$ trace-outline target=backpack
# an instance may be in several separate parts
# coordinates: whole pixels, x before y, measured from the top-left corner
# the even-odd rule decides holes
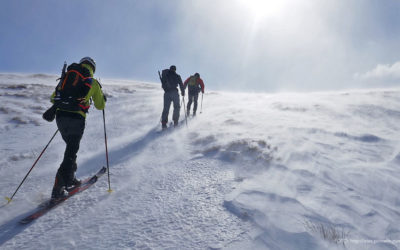
[[[195,76],[191,76],[188,82],[188,89],[189,93],[193,94],[197,94],[200,90],[199,85],[198,87],[197,79],[199,79]]]
[[[181,81],[180,76],[173,71],[172,71],[169,69],[164,69],[162,72],[161,80],[162,84],[162,87],[165,91],[176,90],[178,85],[179,85],[179,81]]]
[[[87,114],[90,105],[86,105],[87,101],[85,98],[91,88],[92,81],[93,79],[89,70],[80,64],[74,63],[68,66],[67,71],[56,87],[54,100],[56,108],[68,111],[82,111]]]
[[[168,79],[169,71],[169,69],[165,69],[163,70],[162,71],[162,75],[161,73],[160,79],[162,83],[162,88],[166,91],[170,90],[171,89],[172,89],[171,85]]]

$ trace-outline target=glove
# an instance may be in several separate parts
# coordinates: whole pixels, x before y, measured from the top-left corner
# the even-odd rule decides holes
[[[57,109],[55,105],[53,105],[42,115],[43,119],[44,119],[49,122],[53,121],[56,115],[56,111]]]
[[[103,95],[104,101],[107,102],[107,99],[106,95]]]

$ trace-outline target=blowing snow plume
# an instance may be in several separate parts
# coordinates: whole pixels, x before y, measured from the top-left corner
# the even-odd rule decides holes
[[[378,249],[397,248],[400,237],[398,194],[400,190],[399,174],[397,168],[399,161],[399,146],[400,102],[398,89],[298,94],[253,94],[217,92],[205,92],[202,114],[188,118],[188,126],[182,126],[161,134],[160,116],[162,108],[162,92],[158,85],[126,81],[103,80],[103,89],[109,98],[106,106],[111,179],[114,192],[109,195],[106,177],[99,180],[95,186],[69,199],[60,206],[23,228],[17,222],[50,196],[55,173],[62,159],[64,144],[60,137],[56,137],[12,202],[0,208],[0,246],[4,249],[76,248],[80,249],[139,248],[161,249],[170,248],[197,249],[325,249],[329,248]],[[45,76],[14,75],[12,80],[3,74],[0,78],[1,123],[0,134],[2,141],[0,151],[1,182],[0,187],[3,196],[9,195],[18,184],[57,126],[41,119],[41,114],[49,105],[48,99],[56,82]],[[90,108],[78,158],[78,177],[85,178],[96,172],[105,163],[102,113]],[[320,232],[334,228],[330,238]]]

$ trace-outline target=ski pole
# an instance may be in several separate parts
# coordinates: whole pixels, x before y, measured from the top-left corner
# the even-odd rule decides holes
[[[186,127],[187,125],[187,115],[186,111],[185,102],[184,95],[182,96],[183,98],[183,104],[185,116]]]
[[[201,106],[200,115],[202,113],[202,109],[203,97],[203,93],[202,93]]]
[[[12,198],[6,197],[4,198],[9,202],[6,204],[10,203],[15,195],[26,179],[32,170],[43,154],[51,142],[58,132],[59,130],[57,129],[53,136],[52,136],[50,140],[43,150],[42,151],[39,156],[34,163],[26,175],[23,179],[22,181],[11,197]]]
[[[108,183],[109,187],[108,192],[111,193],[112,191],[110,184],[110,179],[109,162],[108,153],[107,140],[106,129],[105,116],[105,112],[103,108],[103,116],[104,132],[105,143],[106,157],[107,166],[108,178]]]

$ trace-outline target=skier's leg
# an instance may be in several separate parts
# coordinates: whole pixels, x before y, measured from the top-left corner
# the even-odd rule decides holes
[[[187,112],[188,117],[190,114],[190,110],[192,102],[193,97],[189,92],[188,97]]]
[[[57,196],[62,195],[64,188],[69,185],[78,183],[75,177],[75,173],[77,169],[76,159],[79,148],[80,141],[83,135],[85,127],[85,120],[83,117],[79,117],[57,116],[57,125],[59,129],[63,139],[66,144],[66,148],[64,154],[64,158],[57,172],[53,189],[52,197],[56,198]]]
[[[175,91],[170,94],[173,96],[171,96],[173,103],[174,107],[173,116],[174,125],[177,125],[179,120],[180,110],[180,100],[178,91]]]
[[[161,120],[163,128],[165,125],[165,128],[168,121],[168,119],[169,111],[172,100],[170,96],[170,92],[165,92],[164,95],[164,105],[163,109],[162,116]]]
[[[193,115],[197,115],[196,114],[198,103],[198,93],[197,93],[193,95],[194,102]]]

